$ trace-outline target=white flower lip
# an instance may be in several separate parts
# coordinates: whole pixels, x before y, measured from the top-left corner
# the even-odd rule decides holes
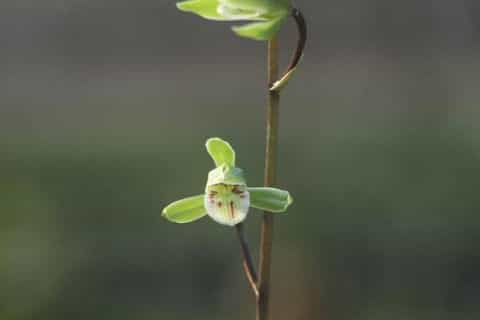
[[[234,226],[246,219],[250,205],[250,196],[246,186],[240,185],[217,184],[209,187],[204,197],[204,205],[208,215],[215,221],[221,224],[229,226]]]

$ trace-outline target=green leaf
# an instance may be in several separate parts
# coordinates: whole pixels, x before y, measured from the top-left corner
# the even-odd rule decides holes
[[[288,191],[283,190],[275,188],[260,187],[258,188],[248,188],[250,195],[250,203],[252,207],[270,212],[275,213],[285,212],[288,207],[293,201],[293,200]]]
[[[233,149],[229,143],[219,138],[209,138],[206,143],[206,147],[208,152],[214,161],[217,167],[224,165],[232,167],[236,166],[235,165],[235,153]]]
[[[279,31],[281,26],[286,19],[286,15],[282,15],[267,21],[261,22],[255,22],[251,23],[241,26],[235,26],[231,28],[237,35],[248,38],[256,40],[269,40]]]
[[[206,210],[204,206],[204,195],[195,196],[179,200],[172,203],[163,209],[162,214],[163,217],[172,222],[179,223],[189,223],[201,218],[206,215]]]
[[[177,3],[177,8],[182,11],[189,12],[196,14],[206,19],[213,20],[231,20],[221,15],[218,11],[219,0],[188,0],[190,1],[185,1]]]

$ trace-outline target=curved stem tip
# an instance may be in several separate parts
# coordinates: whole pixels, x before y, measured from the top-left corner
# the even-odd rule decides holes
[[[306,21],[301,11],[297,8],[292,8],[291,14],[297,26],[298,34],[298,39],[296,49],[286,70],[282,76],[275,82],[270,84],[269,91],[277,91],[281,89],[287,82],[298,65],[303,55],[307,39],[307,28]]]

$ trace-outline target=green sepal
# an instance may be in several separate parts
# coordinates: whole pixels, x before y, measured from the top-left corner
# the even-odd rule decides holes
[[[243,170],[237,167],[232,167],[225,165],[223,165],[209,172],[206,187],[219,184],[234,185],[246,185],[246,180],[244,176]]]
[[[204,195],[199,195],[197,196],[189,197],[173,202],[163,209],[162,214],[163,217],[172,222],[179,223],[187,223],[192,222],[201,218],[206,215],[206,210],[204,206]]]
[[[224,165],[232,167],[235,167],[235,152],[229,143],[219,138],[209,138],[206,143],[206,148],[216,165],[218,167]]]
[[[178,9],[185,12],[190,12],[198,15],[206,19],[213,20],[231,20],[219,14],[218,9],[219,4],[219,0],[190,0],[186,1],[180,2],[176,4]]]
[[[235,26],[231,28],[237,35],[248,38],[261,41],[270,40],[280,29],[281,25],[285,22],[287,15],[281,15],[267,21],[255,22],[240,26]]]
[[[285,212],[290,205],[293,201],[293,199],[290,195],[288,191],[283,190],[275,188],[261,187],[257,187],[255,188],[248,188],[250,195],[250,205],[255,208],[263,210],[268,212],[277,213]]]

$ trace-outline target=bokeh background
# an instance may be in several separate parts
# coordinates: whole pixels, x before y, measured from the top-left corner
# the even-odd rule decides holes
[[[173,225],[160,218],[160,208],[175,199],[202,192],[207,171],[213,167],[203,147],[206,138],[217,135],[232,142],[251,185],[261,185],[265,128],[265,44],[234,37],[225,23],[211,23],[177,11],[172,0],[0,0],[0,320],[54,320],[253,319],[254,305],[241,268],[239,247],[232,229],[222,227],[207,219],[188,225]],[[390,0],[297,0],[309,21],[310,37],[303,65],[282,96],[278,185],[290,189],[296,200],[289,213],[276,218],[272,297],[273,319],[367,320],[467,320],[480,318],[480,89],[480,3],[475,0],[396,1]],[[295,42],[295,28],[290,22],[281,31],[282,61],[285,65]],[[258,252],[259,212],[252,211],[246,224],[253,251]]]

